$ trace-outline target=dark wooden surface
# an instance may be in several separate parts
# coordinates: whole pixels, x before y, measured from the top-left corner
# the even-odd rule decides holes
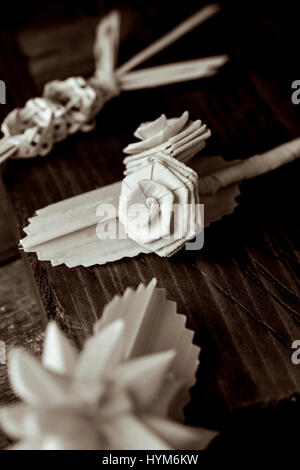
[[[10,350],[15,347],[21,347],[26,349],[36,356],[40,356],[43,340],[43,336],[47,319],[42,315],[39,306],[34,297],[28,275],[25,266],[21,259],[19,259],[0,266],[0,338],[5,344],[5,351],[6,361],[1,360],[0,369],[0,405],[11,403],[16,399],[10,388],[7,372],[7,367]],[[0,449],[7,445],[8,441],[0,431]]]
[[[31,285],[24,264],[21,259],[19,259],[0,267],[0,293],[1,297],[0,304],[0,339],[6,343],[6,358],[8,358],[9,352],[12,347],[22,347],[26,348],[36,355],[40,353],[46,319],[41,313],[39,306],[36,301],[32,292]],[[5,367],[1,363],[0,368],[0,378],[1,402],[8,402],[13,400],[13,396],[10,391]]]
[[[187,410],[187,421],[221,428],[229,411],[235,416],[242,409],[297,398],[300,390],[300,368],[291,363],[291,342],[300,338],[299,235],[299,176],[300,161],[243,185],[239,208],[235,213],[205,231],[205,247],[199,252],[182,251],[170,259],[162,259],[154,255],[142,255],[132,260],[124,260],[103,266],[69,269],[64,266],[54,268],[47,262],[39,262],[33,254],[25,255],[48,318],[54,318],[79,346],[90,332],[94,321],[99,317],[106,302],[129,286],[135,286],[156,276],[159,286],[166,287],[168,298],[177,301],[179,311],[186,314],[189,326],[196,331],[195,341],[202,349],[197,385],[193,390],[191,403]],[[49,157],[27,161],[9,162],[4,173],[5,184],[11,201],[19,237],[23,236],[22,229],[37,208],[113,182],[122,178],[122,148],[131,141],[133,132],[140,122],[154,118],[163,112],[170,116],[178,115],[187,108],[193,118],[203,119],[213,131],[213,137],[206,152],[212,154],[222,153],[226,158],[243,158],[268,149],[300,134],[300,116],[298,108],[291,103],[291,81],[297,78],[297,68],[291,57],[297,52],[292,31],[296,21],[292,11],[275,6],[268,8],[262,4],[256,10],[255,3],[245,2],[240,7],[227,5],[221,14],[148,63],[154,64],[227,52],[232,58],[216,78],[137,92],[127,92],[108,104],[99,116],[96,129],[88,134],[79,134],[58,145]],[[11,32],[2,33],[3,52],[0,62],[0,78],[6,80],[8,91],[8,105],[0,108],[2,117],[12,107],[41,92],[42,84],[50,79],[92,73],[93,65],[91,50],[94,23],[107,7],[95,7],[96,17],[82,8],[71,12],[66,9],[52,16],[35,11],[18,30],[18,35]],[[191,1],[185,11],[175,5],[171,10],[165,5],[142,6],[132,1],[130,6],[123,6],[120,63],[159,36],[196,8]],[[287,403],[292,415],[295,405]]]
[[[0,178],[0,264],[14,258],[18,256],[17,241],[16,237],[14,235],[14,231],[11,225],[9,213],[9,209],[7,201],[6,193],[4,189],[1,177]]]

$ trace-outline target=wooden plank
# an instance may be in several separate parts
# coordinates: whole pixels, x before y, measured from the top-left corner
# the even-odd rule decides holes
[[[0,264],[10,259],[14,258],[18,256],[17,242],[18,242],[14,235],[14,231],[11,226],[9,214],[9,210],[7,202],[6,196],[1,177],[0,180]]]
[[[6,361],[4,361],[4,355],[1,355],[0,373],[0,406],[16,401],[10,387],[7,374],[7,363],[9,355],[9,351],[14,347],[22,347],[28,350],[36,356],[40,356],[43,340],[43,333],[45,328],[46,320],[41,311],[32,291],[28,276],[23,261],[20,259],[1,266],[0,267],[0,339],[5,345],[5,351]],[[6,446],[8,442],[7,438],[0,432],[0,449]]]
[[[69,269],[63,266],[53,268],[46,262],[39,262],[33,254],[26,255],[48,317],[55,318],[68,335],[78,344],[82,344],[107,301],[130,285],[134,287],[157,276],[159,285],[165,287],[169,298],[177,301],[179,311],[187,315],[188,325],[196,331],[195,341],[202,347],[201,363],[192,402],[187,411],[189,422],[212,424],[221,413],[250,404],[275,402],[291,397],[300,391],[299,369],[291,363],[291,342],[300,337],[299,260],[299,189],[297,174],[299,161],[288,167],[244,185],[239,208],[234,214],[206,230],[204,249],[198,252],[182,251],[170,259],[161,259],[154,255],[142,255],[132,260],[124,260],[104,266]],[[299,124],[299,115],[292,106],[288,92],[283,94],[279,82],[266,75],[266,65],[259,55],[260,44],[252,35],[251,39],[255,54],[249,51],[250,32],[245,28],[236,44],[236,24],[229,11],[170,49],[170,61],[180,51],[189,58],[202,54],[231,52],[232,60],[219,75],[211,79],[159,89],[125,93],[107,105],[99,115],[97,128],[91,133],[77,135],[58,145],[49,157],[27,161],[9,162],[5,172],[5,181],[15,214],[20,237],[29,217],[39,208],[62,199],[114,182],[122,177],[121,149],[130,141],[133,131],[140,122],[154,118],[162,111],[173,117],[188,108],[193,118],[202,118],[213,130],[214,136],[208,151],[213,154],[221,152],[229,158],[246,157],[256,152],[261,152],[297,135]],[[135,23],[128,39],[123,33],[121,51],[122,57],[131,55],[143,44],[156,38],[159,31],[165,31],[176,15],[166,17],[158,10],[153,11],[146,25],[142,22]],[[23,80],[19,80],[16,101],[28,98],[28,89],[35,90],[21,55],[7,44],[7,74],[13,65],[22,71]],[[36,83],[40,86],[39,73],[42,69],[42,82],[53,77],[53,63],[47,70],[47,60],[39,70],[38,59],[31,48],[27,30],[26,54]],[[66,43],[56,42],[57,78],[65,75],[63,52]],[[141,7],[127,11],[129,24],[133,24],[132,18],[142,18],[145,11]],[[265,18],[258,15],[251,27],[260,38]],[[39,43],[39,29],[31,27],[31,44]],[[78,64],[68,62],[68,73],[77,73]],[[56,24],[54,19],[48,33],[52,39]],[[82,51],[78,62],[83,64],[86,59]],[[157,61],[165,60],[166,52]],[[78,21],[78,35],[82,29]]]

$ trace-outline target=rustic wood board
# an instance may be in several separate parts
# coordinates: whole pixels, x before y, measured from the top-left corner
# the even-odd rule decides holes
[[[299,187],[297,174],[300,162],[296,163],[243,186],[238,211],[205,231],[205,247],[199,252],[182,251],[170,259],[161,259],[154,255],[142,255],[132,260],[124,260],[103,266],[69,269],[63,266],[52,268],[48,262],[39,262],[33,254],[26,255],[48,318],[54,318],[79,346],[90,332],[94,321],[99,318],[106,302],[127,288],[157,277],[159,286],[165,287],[169,298],[177,301],[179,311],[186,314],[189,326],[196,331],[195,342],[202,347],[201,362],[192,401],[187,411],[188,420],[195,423],[213,425],[222,411],[235,410],[250,404],[275,402],[295,396],[300,390],[300,369],[291,363],[291,342],[300,338],[299,233]],[[79,134],[58,145],[49,157],[27,161],[9,162],[4,175],[6,187],[12,204],[19,237],[23,236],[22,229],[37,209],[46,205],[116,181],[123,176],[121,149],[130,142],[133,131],[140,122],[151,119],[164,112],[173,117],[188,108],[193,118],[201,118],[212,128],[214,137],[207,151],[212,154],[223,153],[227,158],[244,157],[266,150],[299,134],[300,113],[290,102],[290,69],[278,72],[278,65],[281,41],[280,26],[285,19],[272,11],[273,16],[267,16],[263,9],[254,13],[248,4],[236,12],[229,9],[153,60],[152,64],[174,60],[230,52],[232,60],[215,78],[151,90],[125,93],[107,105],[98,118],[97,128],[89,134]],[[62,78],[70,74],[93,72],[89,46],[92,40],[91,31],[96,19],[81,12],[74,18],[65,17],[66,28],[61,30],[56,41],[56,19],[47,18],[47,24],[38,24],[33,16],[30,27],[19,30],[17,47],[10,35],[3,35],[5,59],[0,59],[0,71],[7,82],[10,107],[22,103],[32,95],[40,92],[42,83],[53,77]],[[161,4],[160,9],[138,6],[126,7],[123,16],[122,44],[120,54],[124,60],[177,22],[182,12],[174,8],[168,14]],[[80,44],[80,55],[72,45],[75,23]],[[46,45],[46,58],[50,54],[47,44],[52,48],[51,60],[44,60],[41,45]],[[73,54],[72,59],[66,60],[66,51]]]
[[[46,321],[46,317],[41,312],[41,310],[34,296],[25,265],[21,259],[18,259],[0,267],[0,340],[5,343],[5,355],[1,355],[0,374],[0,405],[3,406],[16,400],[11,390],[7,374],[7,368],[9,352],[14,347],[23,347],[38,357],[41,352]],[[0,449],[7,445],[7,438],[0,432]]]
[[[24,262],[20,258],[0,267],[0,339],[5,342],[6,348],[6,359],[8,359],[9,352],[12,347],[24,347],[34,354],[39,356],[46,322],[46,317],[43,315],[33,293]],[[6,370],[7,363],[0,365],[0,400],[1,404],[6,403],[13,400],[13,396],[8,384]]]
[[[17,241],[14,235],[14,231],[11,225],[9,215],[9,210],[7,202],[6,195],[3,185],[1,177],[0,178],[0,263],[5,262],[18,256]]]

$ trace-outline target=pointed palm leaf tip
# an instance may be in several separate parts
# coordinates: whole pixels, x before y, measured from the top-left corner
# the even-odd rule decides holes
[[[63,334],[54,321],[50,321],[47,327],[45,338],[43,355],[42,362],[45,367],[55,372],[63,374],[68,374],[73,373],[76,362],[77,362],[78,354],[77,350],[72,346],[70,342]]]
[[[98,333],[87,340],[77,363],[75,374],[76,379],[83,381],[91,381],[100,377],[118,364],[120,360],[122,352],[122,336],[124,328],[124,322],[120,319],[119,319],[101,329]]]
[[[53,322],[48,325],[42,364],[25,351],[16,350],[11,353],[9,359],[9,375],[13,389],[22,400],[23,404],[13,405],[0,409],[0,423],[4,431],[13,439],[18,440],[13,449],[133,449],[161,449],[205,447],[215,435],[207,430],[187,428],[170,420],[169,409],[182,410],[186,404],[188,390],[194,382],[199,349],[192,342],[192,333],[186,329],[181,315],[176,314],[176,303],[165,300],[165,290],[155,288],[157,280],[153,279],[148,286],[140,285],[137,290],[127,289],[122,297],[117,297],[109,303],[94,329],[95,333],[86,342],[81,352],[77,351]],[[186,357],[195,359],[187,363]]]
[[[60,378],[61,377],[45,369],[39,362],[39,361],[25,351],[16,349],[10,353],[9,362],[9,377],[13,388],[19,396],[22,399],[32,405],[39,405],[47,402],[54,405],[63,402],[68,394],[68,383]]]
[[[133,396],[138,408],[142,409],[151,406],[159,394],[165,383],[166,378],[176,355],[176,351],[174,350],[164,352],[150,355],[144,357],[131,360],[119,366],[115,372],[115,379],[119,386],[120,386],[129,392]]]
[[[6,432],[8,436],[14,439],[19,439],[26,438],[26,428],[25,424],[27,419],[30,414],[30,409],[27,405],[22,404],[13,407],[11,406],[4,407],[0,409],[0,422],[4,431]]]

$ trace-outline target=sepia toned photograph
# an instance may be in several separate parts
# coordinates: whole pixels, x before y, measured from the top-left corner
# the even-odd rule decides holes
[[[49,456],[64,455],[85,465],[120,465],[132,468],[144,465],[198,465],[227,451],[232,455],[298,448],[300,373],[300,171],[300,80],[298,54],[298,11],[292,5],[253,1],[186,2],[90,0],[69,2],[27,0],[17,5],[6,1],[0,20],[0,458],[35,458],[31,451],[50,451]]]

